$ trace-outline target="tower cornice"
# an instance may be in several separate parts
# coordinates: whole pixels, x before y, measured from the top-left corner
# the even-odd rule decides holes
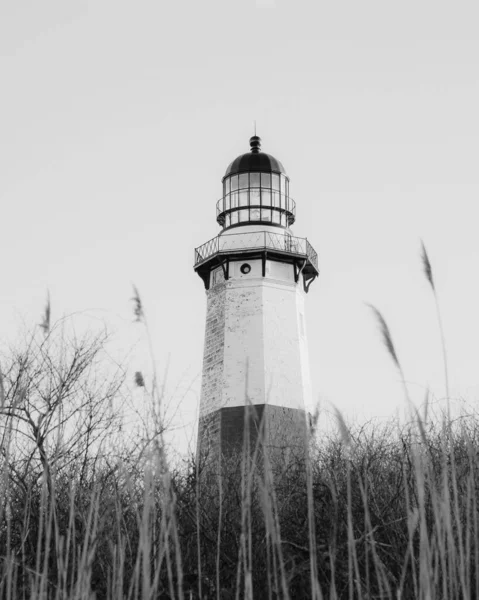
[[[219,235],[195,249],[195,270],[203,280],[208,290],[211,271],[220,265],[224,268],[225,280],[229,277],[228,270],[229,262],[249,259],[260,258],[264,261],[269,260],[274,260],[295,265],[295,283],[302,276],[305,291],[308,291],[310,283],[319,275],[318,260],[318,255],[307,239],[294,236],[283,230],[279,234],[266,230],[259,231],[224,235]]]

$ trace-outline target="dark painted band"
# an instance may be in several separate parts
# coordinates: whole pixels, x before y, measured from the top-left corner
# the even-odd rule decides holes
[[[242,453],[246,443],[252,452],[258,442],[270,448],[284,451],[289,448],[294,449],[304,449],[308,439],[309,429],[309,416],[302,410],[263,404],[259,405],[223,408],[200,418],[198,433],[198,451],[200,456],[236,453]]]

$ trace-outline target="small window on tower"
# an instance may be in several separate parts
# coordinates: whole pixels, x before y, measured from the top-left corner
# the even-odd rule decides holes
[[[250,209],[250,221],[259,221],[260,219],[260,209],[258,208],[254,208],[256,209]]]
[[[250,187],[255,188],[259,188],[260,186],[260,173],[258,173],[252,172],[254,173],[250,173]]]
[[[239,194],[239,205],[242,206],[248,206],[248,191],[246,190],[244,191],[240,191]]]
[[[261,220],[264,221],[271,221],[271,209],[265,209],[263,208],[261,212]]]
[[[260,205],[260,190],[261,189],[257,188],[255,189],[251,189],[250,192],[250,205]]]
[[[272,189],[278,191],[280,191],[280,176],[277,174],[272,174]]]
[[[248,187],[248,173],[244,173],[239,175],[239,189],[247,189]]]
[[[271,173],[261,173],[261,187],[264,188],[271,188]]]
[[[244,263],[240,268],[241,273],[243,274],[247,274],[251,271],[251,267],[248,263]]]

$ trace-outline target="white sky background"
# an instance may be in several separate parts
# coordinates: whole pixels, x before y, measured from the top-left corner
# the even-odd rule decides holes
[[[422,273],[419,250],[422,237],[428,249],[437,286],[447,342],[452,397],[478,402],[479,210],[479,10],[477,2],[374,1],[320,2],[283,1],[85,2],[21,2],[5,0],[0,4],[0,251],[2,259],[0,286],[0,330],[4,339],[12,339],[22,326],[40,322],[47,288],[51,289],[53,319],[75,312],[84,327],[104,319],[116,327],[119,352],[127,353],[141,332],[132,322],[131,281],[137,284],[145,304],[160,375],[169,359],[168,392],[174,425],[186,427],[170,437],[177,448],[184,448],[194,429],[199,398],[206,303],[203,285],[193,270],[193,249],[220,232],[214,216],[225,168],[239,154],[248,151],[255,118],[264,149],[282,161],[291,180],[291,192],[298,205],[294,234],[308,238],[319,253],[321,274],[307,297],[307,320],[314,395],[324,403],[332,402],[350,418],[391,415],[405,403],[401,386],[366,302],[376,305],[388,321],[413,397],[420,400],[428,385],[438,399],[445,394],[442,361],[433,297]],[[142,368],[147,346],[140,339],[131,359],[133,369]]]

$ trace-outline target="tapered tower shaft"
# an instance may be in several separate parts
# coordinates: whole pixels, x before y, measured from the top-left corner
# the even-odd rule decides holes
[[[204,281],[207,295],[207,310],[198,438],[198,453],[201,460],[221,454],[241,454],[247,429],[251,446],[255,444],[260,430],[263,444],[282,451],[304,447],[308,429],[308,414],[311,409],[310,375],[305,321],[304,300],[310,284],[318,276],[317,255],[306,239],[293,236],[289,226],[295,221],[295,204],[289,195],[289,180],[280,162],[260,150],[260,140],[255,136],[250,140],[251,152],[237,158],[229,167],[223,180],[223,196],[217,206],[217,221],[223,228],[221,234],[195,250],[195,269]]]

